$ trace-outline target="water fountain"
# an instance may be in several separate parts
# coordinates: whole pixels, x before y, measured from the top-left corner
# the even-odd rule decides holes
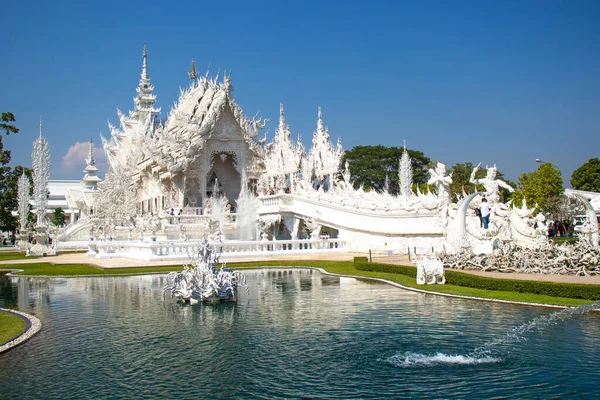
[[[239,239],[245,241],[252,240],[256,240],[257,232],[257,215],[258,201],[248,187],[248,182],[245,170],[243,168],[241,176],[241,190],[237,202],[237,214],[236,223],[239,233]]]
[[[497,363],[502,361],[501,356],[505,351],[502,346],[525,341],[528,339],[526,334],[532,331],[536,331],[540,332],[545,330],[549,327],[572,318],[574,316],[584,314],[596,310],[600,310],[600,300],[593,303],[581,305],[577,307],[569,307],[550,314],[537,317],[521,325],[517,326],[500,337],[496,337],[488,341],[465,355],[451,355],[439,352],[432,355],[410,352],[389,357],[386,361],[393,365],[406,368],[421,366],[430,366],[444,364],[476,364]]]
[[[180,301],[192,304],[200,302],[207,303],[229,301],[237,301],[238,286],[245,286],[245,277],[239,272],[226,269],[224,263],[220,269],[215,268],[219,261],[219,253],[209,244],[208,240],[204,239],[201,244],[199,252],[191,266],[185,265],[183,271],[177,272],[172,272],[167,275],[164,291],[169,292]]]

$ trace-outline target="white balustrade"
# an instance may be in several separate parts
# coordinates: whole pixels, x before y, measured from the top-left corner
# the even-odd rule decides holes
[[[347,252],[345,240],[337,239],[320,239],[316,240],[288,240],[266,241],[228,241],[211,243],[222,252],[222,258],[265,257],[275,257],[283,255],[299,255],[309,253]],[[198,253],[200,242],[172,241],[144,242],[120,241],[96,241],[97,258],[104,258],[123,257],[151,261],[166,260],[179,261],[186,261]]]

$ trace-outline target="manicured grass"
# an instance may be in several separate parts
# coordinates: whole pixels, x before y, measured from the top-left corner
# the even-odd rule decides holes
[[[96,275],[111,275],[132,274],[165,273],[181,269],[181,265],[153,267],[118,268],[104,269],[85,264],[58,264],[54,265],[49,263],[32,263],[28,264],[0,265],[0,269],[19,269],[24,271],[21,275],[36,276],[73,276]]]
[[[24,330],[26,326],[25,321],[21,318],[13,314],[2,311],[0,311],[0,345],[1,345],[12,340]]]
[[[24,254],[26,253],[15,252],[17,251],[1,251],[0,254],[0,260],[18,260],[30,258],[31,259],[35,259],[39,257],[29,257]]]
[[[350,261],[294,261],[267,261],[240,263],[227,263],[228,267],[234,269],[244,269],[270,267],[316,267],[321,268],[331,273],[360,277],[384,279],[408,287],[423,290],[434,293],[441,293],[490,299],[564,306],[574,306],[592,302],[587,300],[546,296],[527,293],[493,290],[485,290],[448,284],[444,285],[417,285],[415,278],[401,274],[370,271],[360,271],[356,269],[354,263]],[[181,264],[171,266],[103,269],[88,265],[72,264],[53,265],[46,263],[33,263],[31,264],[15,265],[11,267],[25,270],[22,275],[39,276],[63,276],[96,275],[144,274],[153,273],[164,273],[181,270]],[[6,268],[11,266],[0,266]]]

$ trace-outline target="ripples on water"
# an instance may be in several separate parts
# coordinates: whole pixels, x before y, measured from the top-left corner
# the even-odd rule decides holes
[[[259,270],[245,272],[249,287],[236,304],[183,306],[161,293],[165,276],[56,279],[13,279],[9,284],[0,282],[0,302],[16,304],[23,311],[34,313],[43,321],[43,330],[26,344],[0,356],[0,397],[20,398],[26,393],[33,398],[302,398],[511,397],[592,396],[600,391],[600,365],[597,354],[600,343],[600,319],[597,313],[580,315],[547,327],[544,332],[522,332],[528,342],[508,341],[495,345],[494,354],[473,352],[528,321],[548,316],[553,310],[522,306],[462,300],[409,292],[387,285],[326,276],[311,270]]]

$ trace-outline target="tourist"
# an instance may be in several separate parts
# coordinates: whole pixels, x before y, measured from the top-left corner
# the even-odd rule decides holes
[[[483,228],[487,230],[488,229],[488,225],[489,223],[491,210],[486,198],[483,198],[480,207],[480,217],[482,221],[483,225]]]
[[[483,227],[483,222],[480,209],[478,208],[476,208],[475,211],[475,215],[477,215],[480,221],[480,227]]]

